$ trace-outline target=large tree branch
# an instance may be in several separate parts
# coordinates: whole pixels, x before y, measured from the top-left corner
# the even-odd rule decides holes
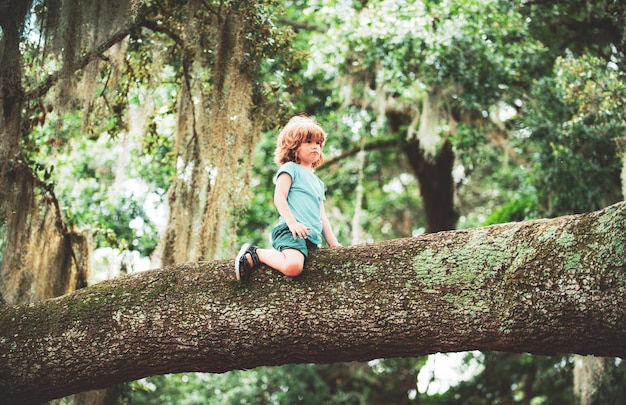
[[[289,363],[322,363],[471,350],[492,350],[541,354],[571,353],[626,357],[626,202],[589,214],[425,235],[418,237],[314,252],[302,276],[289,280],[268,268],[258,270],[247,285],[234,282],[231,260],[201,262],[139,273],[100,283],[63,297],[24,306],[0,308],[0,387],[5,403],[35,403],[81,391],[103,387],[156,374],[196,371],[215,372]]]

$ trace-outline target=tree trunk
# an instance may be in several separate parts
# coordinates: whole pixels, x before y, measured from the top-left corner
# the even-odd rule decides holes
[[[455,156],[450,142],[446,139],[441,148],[432,159],[428,158],[421,149],[418,143],[413,142],[409,143],[403,148],[411,167],[419,183],[425,211],[427,218],[427,229],[429,233],[455,229],[458,218],[458,214],[454,206],[454,193],[455,187],[452,172]]]
[[[619,385],[620,383],[616,381],[612,381],[612,371],[616,368],[615,359],[606,357],[582,356],[575,356],[574,381],[574,391],[579,405],[588,405],[605,403],[601,397],[605,392],[607,387],[614,385]]]
[[[20,51],[20,27],[30,6],[30,1],[19,0],[7,2],[0,7],[0,27],[2,31],[0,38],[0,85],[0,165],[2,177],[0,177],[0,197],[3,197],[5,192],[10,190],[5,179],[9,163],[17,157],[20,146],[21,109],[23,102],[23,91],[21,82],[23,73],[22,66],[22,57]]]
[[[3,33],[0,37],[0,111],[0,231],[5,232],[5,243],[0,262],[0,293],[6,301],[12,304],[36,301],[67,293],[86,284],[88,245],[84,236],[68,229],[63,221],[55,196],[51,193],[37,193],[42,187],[32,170],[21,156],[22,110],[24,103],[24,91],[22,87],[22,56],[20,52],[21,27],[31,3],[30,1],[12,1],[0,8],[0,23]]]
[[[443,140],[441,147],[431,155],[424,149],[419,140],[412,139],[408,142],[403,143],[402,149],[415,176],[419,183],[424,209],[427,219],[427,232],[430,233],[455,229],[459,215],[454,206],[454,198],[455,186],[452,173],[455,157],[452,145],[448,139]],[[392,133],[398,133],[403,125],[408,125],[407,117],[400,113],[393,111],[387,111],[387,117]]]
[[[15,222],[16,206],[11,204],[14,200],[19,188],[14,181],[21,167],[19,163],[21,113],[23,102],[23,91],[21,82],[23,74],[22,63],[22,57],[20,51],[20,24],[24,19],[29,7],[29,2],[17,0],[11,2],[0,7],[0,62],[0,114],[0,231],[6,227],[7,222]]]
[[[245,13],[228,12],[223,15],[215,15],[213,20],[203,23],[215,28],[207,33],[201,23],[190,17],[189,21],[197,21],[183,30],[190,43],[185,43],[185,75],[180,92],[175,151],[179,165],[177,174],[170,187],[168,198],[170,213],[167,226],[152,261],[165,265],[172,265],[192,260],[214,259],[222,249],[230,216],[233,207],[237,206],[247,191],[252,156],[260,131],[258,124],[253,122],[253,80],[246,68],[247,61],[247,27]],[[214,42],[212,48],[216,50],[215,60],[206,60],[206,53],[197,37],[211,36]],[[195,15],[207,5],[201,2],[189,2],[189,16]],[[206,72],[211,74],[213,86],[206,86]]]
[[[290,363],[323,363],[474,350],[491,350],[540,354],[573,353],[588,355],[626,357],[626,202],[593,213],[423,235],[418,237],[313,252],[303,275],[291,280],[263,266],[246,285],[235,282],[231,260],[186,263],[178,266],[134,274],[88,287],[62,297],[24,306],[6,306],[0,310],[0,387],[5,403],[33,403],[157,374],[191,371],[216,372]]]

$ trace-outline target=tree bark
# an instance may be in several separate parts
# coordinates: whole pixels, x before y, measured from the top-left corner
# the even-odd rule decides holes
[[[14,216],[15,209],[9,203],[16,192],[16,188],[13,181],[18,163],[21,139],[20,137],[21,113],[23,102],[22,75],[23,77],[22,57],[20,50],[20,24],[24,19],[29,7],[30,2],[17,0],[0,4],[0,62],[0,113],[0,223],[4,224]]]
[[[251,282],[242,284],[235,282],[231,260],[196,262],[133,274],[87,287],[65,296],[24,306],[6,306],[0,309],[0,387],[5,403],[39,403],[53,398],[158,374],[192,371],[216,372],[290,363],[323,363],[474,350],[491,350],[540,354],[573,353],[588,355],[626,357],[626,202],[593,213],[433,234],[313,252],[302,276],[291,280],[264,266],[253,274]]]

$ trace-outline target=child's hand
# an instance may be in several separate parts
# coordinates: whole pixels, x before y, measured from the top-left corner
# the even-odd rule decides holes
[[[287,225],[293,236],[295,240],[299,237],[306,239],[308,236],[310,229],[310,228],[305,225],[298,222],[293,222],[295,223],[287,224]]]

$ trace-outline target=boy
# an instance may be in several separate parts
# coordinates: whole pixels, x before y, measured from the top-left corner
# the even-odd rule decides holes
[[[324,210],[325,188],[323,182],[314,174],[314,170],[323,162],[322,148],[326,140],[326,133],[311,117],[297,116],[291,119],[279,134],[274,156],[275,162],[280,166],[274,178],[275,182],[274,203],[280,215],[280,222],[272,230],[271,237],[273,249],[261,249],[247,243],[242,246],[235,260],[235,271],[237,280],[246,280],[252,272],[262,264],[266,264],[287,276],[297,276],[302,272],[305,260],[310,250],[316,249],[322,244],[321,233],[331,248],[340,246]]]

